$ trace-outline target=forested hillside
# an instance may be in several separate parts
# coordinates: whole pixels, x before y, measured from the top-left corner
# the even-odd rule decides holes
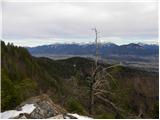
[[[1,86],[1,107],[2,111],[13,109],[23,101],[32,96],[40,95],[44,93],[48,95],[55,101],[69,112],[74,113],[90,116],[89,111],[89,102],[90,98],[89,93],[89,83],[86,78],[90,76],[92,67],[94,61],[93,60],[77,57],[64,60],[59,60],[55,61],[47,58],[37,58],[30,55],[27,49],[10,44],[4,45],[6,44],[1,40]],[[149,72],[118,66],[107,70],[112,75],[115,80],[111,82],[110,91],[115,94],[110,94],[104,97],[109,99],[116,106],[123,111],[118,113],[109,105],[97,98],[95,100],[95,105],[94,114],[91,116],[94,118],[138,118],[136,117],[145,118],[159,118],[158,97],[159,99],[158,90],[158,73],[153,72]],[[101,63],[100,66],[104,68],[111,65]]]

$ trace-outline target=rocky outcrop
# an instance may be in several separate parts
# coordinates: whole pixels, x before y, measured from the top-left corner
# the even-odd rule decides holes
[[[68,112],[63,108],[56,104],[45,94],[39,96],[33,97],[20,104],[16,109],[19,110],[21,109],[21,107],[27,104],[33,104],[35,107],[35,109],[29,114],[24,113],[23,115],[22,113],[16,118],[26,118],[37,119],[48,118],[62,114],[64,114]]]
[[[39,96],[33,97],[25,101],[19,105],[16,109],[17,110],[12,110],[6,111],[2,113],[1,114],[1,118],[4,119],[12,118],[13,119],[92,119],[86,116],[81,116],[77,114],[66,113],[68,112],[63,108],[60,106],[56,104],[45,94]]]

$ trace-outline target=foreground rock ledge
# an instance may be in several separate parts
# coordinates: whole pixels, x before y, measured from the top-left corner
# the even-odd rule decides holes
[[[80,119],[91,119],[91,118],[83,116],[77,115],[79,114],[75,114],[67,113],[67,111],[65,109],[60,106],[56,104],[50,99],[48,95],[44,94],[42,94],[42,95],[34,97],[33,97],[29,99],[24,102],[21,103],[16,109],[17,110],[4,111],[6,112],[1,113],[1,118],[4,119],[12,118],[15,119]]]
[[[20,104],[17,108],[18,109],[19,109],[26,104],[34,104],[35,108],[36,107],[27,117],[27,118],[31,118],[35,119],[33,118],[37,119],[48,118],[61,114],[64,114],[68,112],[63,108],[56,104],[45,94],[39,96],[33,97]]]

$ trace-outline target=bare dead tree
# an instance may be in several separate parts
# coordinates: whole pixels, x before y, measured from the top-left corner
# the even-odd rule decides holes
[[[96,50],[95,61],[95,67],[96,68],[92,67],[91,77],[89,78],[90,82],[90,114],[92,115],[93,114],[94,100],[94,84],[96,80],[95,78],[96,74],[96,72],[98,69],[97,64],[98,66],[97,62],[98,64],[98,32],[96,28],[95,28],[91,30],[94,30],[96,36],[95,39]]]
[[[99,33],[96,28],[92,29],[94,30],[96,36],[95,39],[96,50],[95,53],[95,65],[92,66],[91,75],[87,78],[90,82],[90,111],[89,111],[91,115],[93,115],[95,103],[95,97],[101,100],[106,104],[109,104],[113,109],[113,110],[117,112],[117,113],[122,110],[118,108],[115,104],[105,97],[106,96],[110,96],[115,94],[110,91],[110,81],[115,82],[115,81],[111,74],[107,72],[107,70],[117,66],[119,65],[113,65],[106,68],[104,68],[99,65],[98,64],[99,57],[99,53],[98,49],[99,51],[98,38],[98,33]]]

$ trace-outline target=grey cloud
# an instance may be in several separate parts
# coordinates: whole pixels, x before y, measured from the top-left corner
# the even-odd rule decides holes
[[[8,39],[15,38],[13,39],[20,38],[88,38],[93,35],[91,30],[95,25],[101,32],[101,37],[108,37],[112,36],[117,37],[142,37],[147,36],[153,38],[158,38],[158,6],[157,2],[146,3],[142,2],[124,2],[92,3],[64,3],[46,2],[40,3],[42,2],[34,2],[36,3],[28,2],[4,2],[2,8],[3,6],[3,37]]]

